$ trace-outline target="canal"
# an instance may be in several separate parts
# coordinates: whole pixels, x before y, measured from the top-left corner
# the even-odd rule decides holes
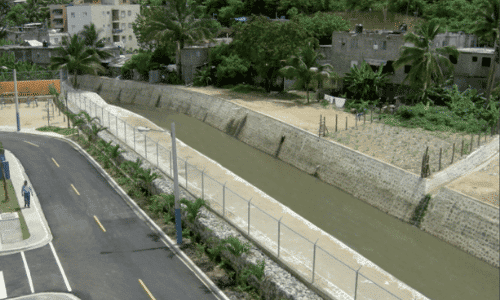
[[[274,158],[194,118],[162,108],[112,103],[115,105],[141,115],[164,129],[169,130],[173,120],[176,124],[176,137],[188,145],[219,163],[320,228],[341,241],[395,277],[426,296],[434,300],[477,299],[499,300],[499,270],[457,248],[391,216],[350,195],[335,187],[325,183],[288,164]]]

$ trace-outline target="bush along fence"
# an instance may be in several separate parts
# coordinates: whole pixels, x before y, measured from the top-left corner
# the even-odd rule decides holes
[[[355,299],[361,296],[361,291],[368,292],[365,288],[359,288],[358,280],[366,279],[377,287],[377,295],[383,298],[401,299],[381,286],[365,277],[359,272],[360,268],[351,267],[319,246],[314,242],[309,240],[263,210],[229,189],[226,185],[219,182],[178,156],[179,176],[184,176],[185,182],[179,177],[179,184],[194,195],[200,195],[202,199],[208,199],[210,209],[234,226],[262,245],[271,254],[277,258],[305,282],[326,294],[330,294],[329,284],[333,284]],[[151,140],[145,133],[141,134],[139,128],[128,124],[91,100],[80,93],[69,92],[71,101],[81,109],[90,113],[93,117],[88,116],[85,112],[81,113],[89,120],[98,119],[101,124],[109,126],[99,128],[92,124],[92,130],[88,130],[93,138],[97,136],[97,132],[106,128],[116,137],[126,143],[133,143],[133,149],[139,154],[152,162],[156,161],[156,167],[172,177],[173,173],[172,152],[160,145],[158,141]],[[311,250],[305,252],[297,248],[287,249],[281,245],[282,235],[287,239],[298,239],[304,242],[300,246]],[[277,225],[267,234],[272,236],[274,232],[278,231],[277,246],[267,246],[265,233],[273,222]],[[292,264],[299,259],[289,253],[304,253],[304,257],[308,256],[307,252],[312,253],[312,262],[303,261],[299,264]],[[236,217],[247,220],[246,228],[236,224]],[[343,272],[346,276],[332,278],[331,273]],[[133,132],[133,141],[128,141],[127,132]],[[137,135],[143,140],[144,146],[137,144]],[[153,149],[148,149],[148,144],[153,145]],[[303,247],[306,243],[310,247]]]

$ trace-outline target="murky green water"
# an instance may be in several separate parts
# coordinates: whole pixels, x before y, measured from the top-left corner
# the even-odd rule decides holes
[[[271,157],[194,118],[163,109],[120,104],[118,106],[144,116],[162,128],[170,130],[172,121],[176,122],[176,137],[191,147],[211,158],[294,211],[320,228],[343,242],[362,255],[414,289],[434,300],[479,299],[499,300],[499,270],[480,260],[414,227],[400,221],[332,186],[322,182],[292,166]]]

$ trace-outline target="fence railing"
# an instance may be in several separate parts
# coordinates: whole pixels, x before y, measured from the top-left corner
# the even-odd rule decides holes
[[[52,70],[45,70],[41,71],[16,71],[17,81],[42,80],[60,79],[60,73],[57,69],[56,71]],[[0,69],[0,82],[14,81],[14,76],[13,71],[9,71]]]
[[[277,256],[280,260],[324,292],[331,295],[333,290],[344,295],[344,297],[355,299],[367,298],[374,299],[401,299],[373,281],[365,277],[358,271],[362,268],[355,269],[316,244],[318,241],[313,242],[295,231],[257,206],[228,188],[226,183],[222,183],[213,178],[203,170],[201,171],[181,157],[177,157],[179,184],[198,197],[210,201],[211,209],[236,226]],[[146,133],[141,134],[136,126],[130,125],[108,110],[98,105],[89,98],[69,88],[68,92],[68,102],[76,104],[81,110],[85,110],[92,117],[97,117],[101,125],[105,127],[116,137],[128,144],[139,154],[173,178],[173,164],[171,151],[161,145],[156,141],[148,137]],[[297,242],[300,246],[307,244],[306,251],[297,248]],[[126,133],[133,133],[133,142]],[[277,224],[270,231],[270,224]],[[360,282],[360,276],[366,280]]]

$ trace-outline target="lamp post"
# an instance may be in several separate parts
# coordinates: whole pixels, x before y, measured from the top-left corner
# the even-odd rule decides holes
[[[19,112],[18,101],[17,82],[17,77],[16,70],[14,67],[13,71],[14,81],[14,92],[16,108],[16,112],[17,128],[18,133],[20,130],[20,121]],[[8,68],[4,66],[1,66],[2,69],[8,70]]]

